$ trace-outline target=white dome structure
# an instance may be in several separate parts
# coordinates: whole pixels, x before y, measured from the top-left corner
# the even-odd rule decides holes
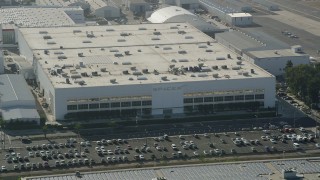
[[[217,28],[211,24],[206,22],[201,18],[185,9],[177,6],[170,6],[154,11],[148,19],[151,23],[167,23],[182,22],[186,22],[190,24],[200,30],[204,32],[213,32],[217,30]]]

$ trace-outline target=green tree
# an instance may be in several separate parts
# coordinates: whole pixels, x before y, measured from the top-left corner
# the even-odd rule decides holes
[[[82,129],[82,125],[78,123],[76,123],[74,127],[74,128],[79,135],[80,129]]]

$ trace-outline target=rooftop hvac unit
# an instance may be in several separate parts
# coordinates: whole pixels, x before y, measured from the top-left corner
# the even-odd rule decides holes
[[[196,77],[196,75],[195,74],[191,74],[190,77]]]
[[[178,29],[178,27],[176,26],[171,26],[170,29]]]
[[[173,64],[169,65],[169,68],[174,68],[175,66],[176,65]]]
[[[39,31],[39,34],[48,34],[48,32],[46,31]]]
[[[157,31],[155,31],[154,30],[153,35],[161,35],[161,32]]]
[[[218,70],[219,69],[217,65],[215,65],[211,67],[213,68],[211,69]]]
[[[141,75],[143,74],[139,71],[136,71],[131,74],[135,75],[139,76],[137,75]]]
[[[170,47],[163,47],[163,50],[172,50],[172,48]]]
[[[193,39],[193,36],[185,36],[185,39]]]
[[[241,65],[242,63],[242,61],[237,61],[237,65]]]
[[[129,36],[129,34],[125,32],[123,32],[119,34],[121,35],[119,36]]]
[[[116,31],[113,29],[106,29],[107,32]]]
[[[147,77],[143,76],[139,76],[138,75],[137,80],[147,80]]]
[[[122,57],[123,56],[122,53],[115,53],[114,56],[117,57]]]
[[[216,60],[226,60],[226,58],[224,57],[216,57]]]
[[[81,78],[81,75],[77,74],[72,74],[70,77],[73,79],[77,79]]]
[[[114,65],[118,65],[118,62],[114,61],[113,63]]]
[[[205,45],[198,45],[198,48],[207,48],[207,46]]]
[[[253,69],[251,69],[251,74],[255,74],[255,70]]]
[[[132,65],[132,63],[127,61],[128,62],[122,62],[122,65]]]
[[[207,77],[208,75],[203,73],[201,73],[197,75],[199,76],[197,77]]]
[[[131,80],[135,80],[131,77],[129,77],[128,80],[133,81]]]
[[[189,62],[189,60],[187,59],[180,59],[177,61],[182,62]]]
[[[103,72],[107,72],[106,68],[100,68],[100,71]]]
[[[48,55],[49,54],[49,50],[44,50],[44,54]]]
[[[186,34],[186,32],[182,30],[180,30],[179,29],[178,34]]]
[[[117,49],[110,49],[109,52],[119,52],[119,50]]]
[[[117,42],[125,42],[127,40],[123,39],[118,39]]]
[[[245,76],[248,76],[250,74],[247,72],[243,72],[244,77]]]
[[[231,55],[229,54],[227,54],[227,58],[230,59],[231,59]]]
[[[125,51],[125,55],[130,55],[130,51]]]
[[[240,60],[243,58],[241,56],[237,56],[237,59]]]
[[[210,49],[206,49],[205,52],[212,52],[214,51]]]
[[[147,30],[147,28],[143,27],[139,27],[138,31],[139,30]]]
[[[128,70],[124,70],[124,71],[121,72],[126,75],[129,74]]]
[[[198,63],[199,68],[200,67],[203,67],[204,65],[204,63]]]
[[[184,50],[179,50],[178,53],[181,54],[186,54],[188,53]]]
[[[136,70],[136,67],[132,66],[134,67],[130,67],[131,70]]]
[[[91,38],[95,37],[94,34],[87,34],[88,39],[89,38]]]
[[[142,69],[142,72],[146,74],[147,73],[149,73],[148,70],[149,69]]]
[[[73,33],[81,33],[83,31],[79,30],[73,30]]]
[[[83,80],[82,80],[77,83],[80,85],[85,85],[85,81]]]
[[[228,69],[227,65],[222,65],[221,68],[224,69]]]
[[[93,71],[95,72],[92,72],[92,76],[99,76],[99,75],[97,71]]]
[[[178,62],[174,59],[172,59],[171,62],[175,63]]]
[[[49,35],[45,35],[44,34],[43,39],[51,39],[53,38]]]
[[[116,83],[116,79],[110,79],[110,83]]]
[[[58,59],[66,59],[68,58],[64,55],[60,55],[59,54]]]
[[[160,40],[160,38],[156,37],[154,37],[150,40]]]
[[[81,42],[85,43],[92,43],[92,41],[88,40],[85,40]]]
[[[240,67],[238,66],[234,66],[236,67],[232,67],[232,70],[240,70]]]
[[[82,72],[81,75],[83,77],[88,77],[88,74],[86,72]]]
[[[215,78],[219,78],[219,74],[217,73],[211,75]]]
[[[162,76],[161,79],[162,80],[166,81],[167,80],[167,76]]]
[[[78,53],[78,57],[84,57],[83,53]]]
[[[201,70],[203,72],[210,72],[212,70],[208,67],[202,67]]]

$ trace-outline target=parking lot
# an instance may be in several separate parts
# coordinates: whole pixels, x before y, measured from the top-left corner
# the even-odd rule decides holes
[[[225,156],[237,156],[249,154],[282,153],[284,157],[286,152],[310,150],[316,150],[319,140],[314,138],[314,133],[303,129],[302,132],[298,129],[292,129],[288,124],[282,133],[278,130],[263,130],[257,127],[255,131],[248,131],[220,133],[215,133],[171,136],[163,135],[155,137],[128,139],[97,139],[93,141],[88,141],[80,138],[72,139],[57,139],[53,141],[44,140],[36,141],[26,144],[21,144],[14,149],[10,148],[7,152],[2,152],[1,167],[1,172],[16,171],[35,171],[41,169],[48,169],[57,168],[61,169],[85,166],[105,165],[110,166],[114,164],[138,162],[143,163],[147,161],[155,161],[176,159],[186,160],[196,158],[212,157],[217,158]]]

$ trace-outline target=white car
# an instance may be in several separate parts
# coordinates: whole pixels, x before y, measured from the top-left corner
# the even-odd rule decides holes
[[[315,144],[316,148],[320,149],[320,143],[317,143]]]
[[[261,138],[264,142],[265,141],[267,140],[266,136],[261,136]]]
[[[7,171],[6,166],[1,166],[1,170],[2,172]]]
[[[171,146],[173,150],[174,148],[174,150],[178,148],[177,147],[176,144],[172,144]]]
[[[196,151],[195,151],[192,153],[196,156],[199,156],[199,153]]]
[[[306,131],[304,127],[300,127],[299,129],[301,132],[305,132]]]
[[[270,142],[274,144],[276,144],[276,140],[274,139],[270,139]]]
[[[144,155],[140,154],[142,155],[139,155],[139,159],[142,160],[144,160]]]
[[[108,155],[112,155],[113,153],[113,151],[109,150],[107,150]]]
[[[34,157],[34,153],[33,152],[29,152],[29,157]]]
[[[205,150],[203,152],[204,155],[209,155],[209,152]]]

